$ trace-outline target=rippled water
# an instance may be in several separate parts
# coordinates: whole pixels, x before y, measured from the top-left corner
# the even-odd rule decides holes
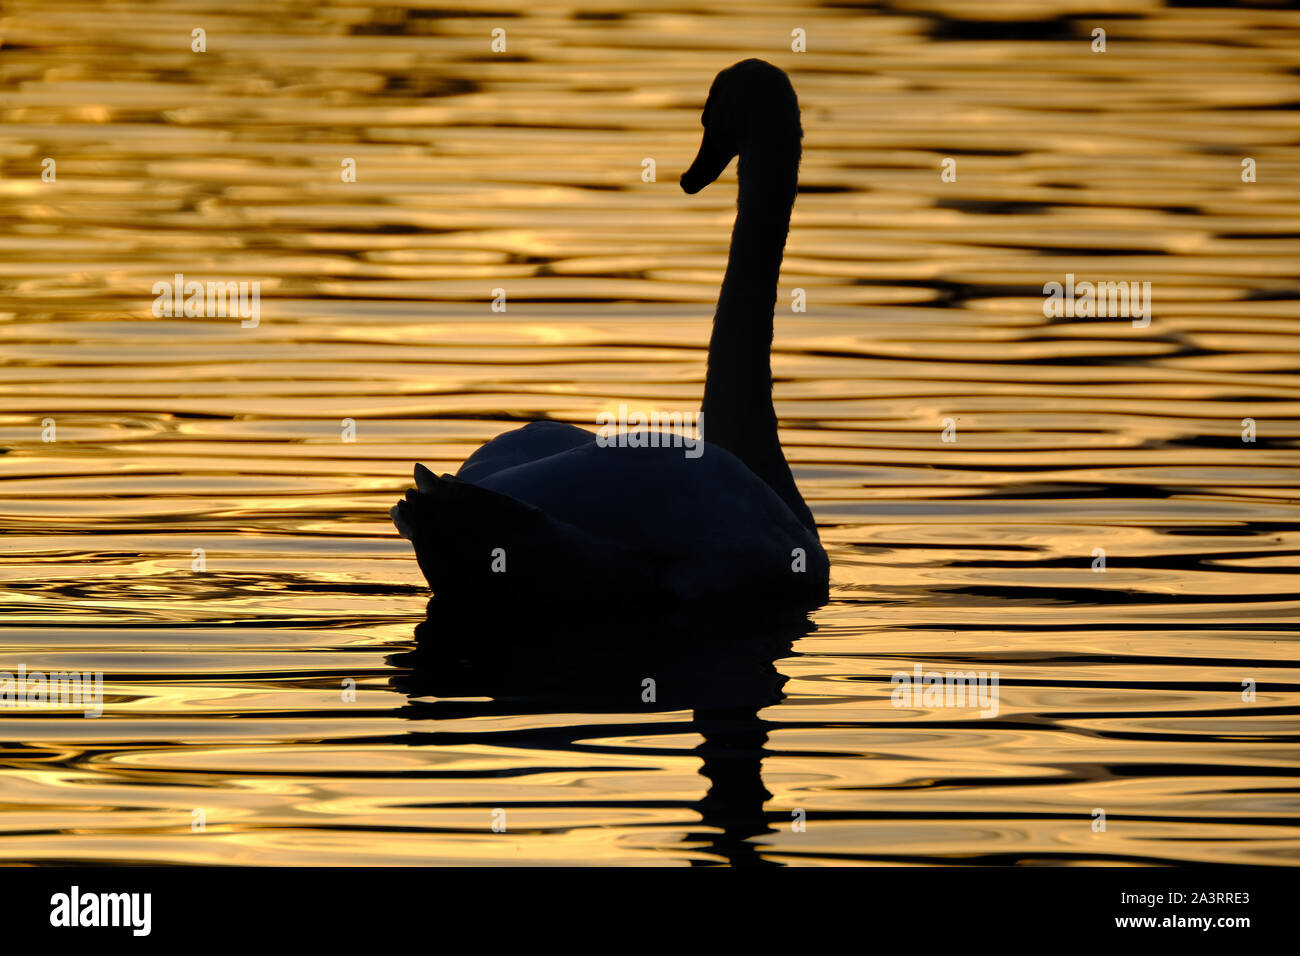
[[[987,2],[608,4],[582,12],[549,3],[91,3],[8,0],[1,20],[0,523],[0,669],[103,671],[104,716],[88,721],[73,707],[11,710],[0,719],[0,860],[217,863],[1298,862],[1297,775],[1300,366],[1299,12],[1118,5],[1093,16],[1073,0]],[[788,69],[804,107],[805,159],[778,307],[774,374],[784,444],[832,557],[833,601],[806,622],[736,614],[645,625],[630,581],[627,619],[542,623],[484,608],[480,617],[424,621],[425,582],[386,514],[419,459],[442,472],[518,420],[546,416],[587,426],[617,402],[678,411],[698,407],[712,304],[725,260],[736,173],[690,198],[675,183],[699,141],[698,112],[716,70],[751,55]],[[152,316],[154,282],[186,278],[261,282],[260,322]],[[1043,283],[1079,279],[1151,282],[1154,320],[1043,318]],[[891,703],[891,675],[915,668],[997,672],[999,711]],[[492,289],[507,289],[508,312],[491,312]],[[642,701],[643,676],[657,676],[658,700]],[[1093,27],[1108,30],[1107,52],[1091,52]],[[794,288],[806,290],[807,313],[789,311]]]

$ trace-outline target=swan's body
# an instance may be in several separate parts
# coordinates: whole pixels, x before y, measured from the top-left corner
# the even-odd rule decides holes
[[[717,177],[735,154],[740,154],[740,198],[727,271],[715,316],[703,405],[706,442],[699,457],[687,457],[680,447],[602,447],[590,431],[555,422],[535,422],[489,441],[464,463],[456,476],[437,477],[417,464],[416,487],[392,511],[394,523],[413,542],[423,572],[438,596],[471,598],[500,596],[589,601],[626,601],[634,594],[660,601],[759,598],[817,604],[826,599],[829,568],[811,513],[799,494],[780,446],[771,394],[770,354],[777,281],[795,193],[801,134],[797,102],[784,72],[760,60],[746,60],[718,74],[704,111],[705,136],[697,157],[681,183],[692,194]]]

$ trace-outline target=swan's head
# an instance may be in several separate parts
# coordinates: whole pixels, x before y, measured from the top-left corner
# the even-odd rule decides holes
[[[787,75],[778,67],[759,59],[747,59],[721,71],[713,82],[702,114],[703,138],[695,160],[681,178],[682,188],[689,194],[694,194],[715,180],[735,156],[756,145],[772,150],[792,151],[797,161],[802,133],[797,97]]]

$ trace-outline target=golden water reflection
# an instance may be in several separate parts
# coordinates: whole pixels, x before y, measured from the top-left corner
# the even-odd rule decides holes
[[[217,13],[171,4],[12,1],[0,21],[0,355],[0,670],[103,670],[105,716],[86,721],[75,708],[7,711],[0,757],[0,860],[298,864],[434,863],[1297,862],[1296,711],[1300,281],[1296,276],[1300,12],[1128,4],[1126,18],[1088,15],[1083,3],[915,0],[847,5],[652,2],[585,13],[539,3],[227,3]],[[556,628],[473,615],[425,621],[424,581],[386,518],[416,459],[445,471],[517,420],[544,415],[585,425],[618,401],[680,411],[698,406],[713,296],[725,261],[736,174],[692,198],[675,183],[697,146],[699,107],[717,69],[754,54],[789,70],[804,108],[805,160],[782,283],[774,367],[785,446],[833,557],[833,601],[808,621],[581,622]],[[1043,318],[1041,287],[1066,275],[1153,283],[1153,322]],[[175,275],[261,282],[261,323],[152,317],[152,285]],[[891,703],[891,674],[923,669],[999,672],[999,714]],[[508,55],[488,52],[491,27],[507,28]],[[487,310],[494,287],[510,289],[507,314]],[[641,699],[645,669],[659,675],[657,701]],[[785,312],[793,288],[807,290],[808,312]],[[789,52],[792,28],[808,30],[808,53]],[[415,625],[443,636],[414,653]],[[1089,50],[1095,25],[1109,31],[1105,55]],[[190,52],[192,28],[207,30],[207,53]],[[942,158],[957,158],[957,181],[940,181]],[[1257,161],[1257,182],[1241,182],[1242,157]]]

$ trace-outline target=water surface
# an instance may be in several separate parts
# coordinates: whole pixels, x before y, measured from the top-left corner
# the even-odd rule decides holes
[[[249,864],[498,863],[1295,863],[1300,860],[1297,638],[1300,440],[1299,12],[1123,4],[1086,16],[1077,2],[710,3],[611,3],[584,11],[549,3],[91,3],[9,0],[0,21],[0,445],[0,669],[103,671],[105,714],[89,721],[71,707],[0,714],[0,861]],[[549,623],[473,614],[424,620],[427,593],[409,549],[386,519],[416,460],[450,472],[483,440],[535,416],[588,425],[619,403],[679,412],[699,407],[709,322],[734,210],[735,168],[695,198],[676,186],[699,141],[698,113],[714,73],[749,55],[789,70],[804,109],[805,160],[778,305],[774,375],[784,445],[833,559],[832,602],[805,622],[744,614],[646,624],[629,581],[626,619]],[[1065,278],[1152,282],[1153,322],[1043,317],[1042,284]],[[154,282],[186,278],[261,282],[261,320],[153,317]],[[999,712],[892,704],[891,674],[923,670],[998,672]],[[641,700],[645,675],[658,675],[657,701]],[[1105,54],[1091,52],[1093,27],[1109,31]]]

